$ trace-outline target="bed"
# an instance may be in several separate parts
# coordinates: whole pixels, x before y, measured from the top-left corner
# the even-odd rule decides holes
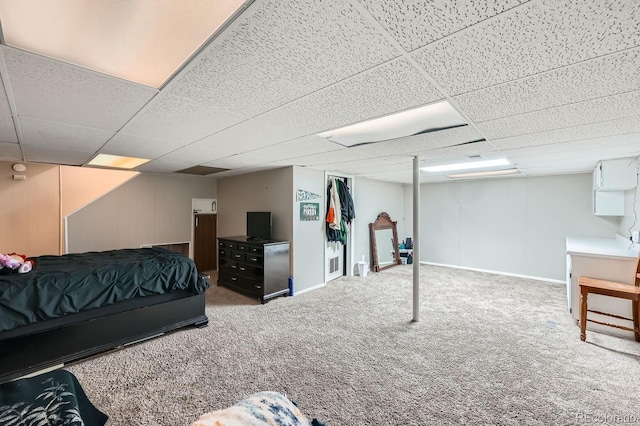
[[[29,273],[0,275],[0,383],[40,370],[57,367],[73,361],[132,344],[186,326],[205,327],[209,323],[204,311],[204,292],[209,285],[205,278],[198,273],[192,260],[182,254],[160,248],[142,248],[39,257],[34,258],[35,266]]]

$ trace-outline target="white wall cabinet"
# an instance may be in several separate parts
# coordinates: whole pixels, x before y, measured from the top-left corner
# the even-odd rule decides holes
[[[604,160],[599,162],[594,171],[594,189],[598,191],[622,191],[634,188],[637,182],[636,171],[637,162],[635,158],[622,158],[624,159]]]
[[[624,216],[625,211],[624,206],[624,191],[601,191],[593,190],[593,214],[599,216]]]
[[[635,187],[637,182],[636,169],[637,162],[635,158],[622,158],[624,159],[604,160],[598,163],[593,173],[593,214],[601,216],[624,216],[625,212],[624,205],[624,191]]]

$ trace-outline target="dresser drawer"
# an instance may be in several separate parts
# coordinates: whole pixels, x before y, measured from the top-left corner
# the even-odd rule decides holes
[[[234,260],[227,258],[221,258],[220,261],[220,271],[225,271],[233,274],[237,274],[238,272],[238,262]]]
[[[237,273],[244,276],[253,277],[262,279],[264,271],[262,267],[255,264],[241,263],[237,263]]]
[[[246,257],[246,262],[247,262],[254,265],[263,265],[263,256],[255,255],[251,254],[247,254]]]
[[[263,295],[263,284],[262,280],[250,278],[249,277],[239,276],[238,279],[239,286],[249,293],[257,295]]]
[[[219,248],[219,255],[221,262],[223,258],[231,258],[231,250],[224,248]]]
[[[246,252],[240,252],[242,251],[233,250],[231,253],[231,257],[233,260],[240,261],[245,261]]]
[[[238,286],[238,282],[239,278],[236,274],[226,271],[221,270],[219,273],[219,277],[218,279],[219,283],[224,283],[235,286]]]
[[[262,255],[263,253],[263,247],[261,246],[249,246],[249,253],[253,254]]]

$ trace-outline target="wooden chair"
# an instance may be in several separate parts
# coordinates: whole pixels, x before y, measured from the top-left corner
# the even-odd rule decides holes
[[[621,329],[634,332],[635,340],[640,343],[640,256],[636,261],[636,266],[634,274],[634,285],[580,276],[578,279],[580,290],[580,339],[585,342],[586,336],[586,323],[588,321],[602,325]],[[632,304],[633,318],[628,318],[608,313],[588,309],[588,294],[597,294],[624,299],[630,300]],[[633,328],[610,323],[603,322],[591,319],[587,319],[587,312],[593,313],[633,322]]]

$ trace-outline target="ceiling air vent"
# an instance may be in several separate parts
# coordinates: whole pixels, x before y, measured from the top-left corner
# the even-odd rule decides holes
[[[174,172],[175,173],[187,174],[204,176],[229,170],[229,169],[204,166],[196,166],[185,169]]]

